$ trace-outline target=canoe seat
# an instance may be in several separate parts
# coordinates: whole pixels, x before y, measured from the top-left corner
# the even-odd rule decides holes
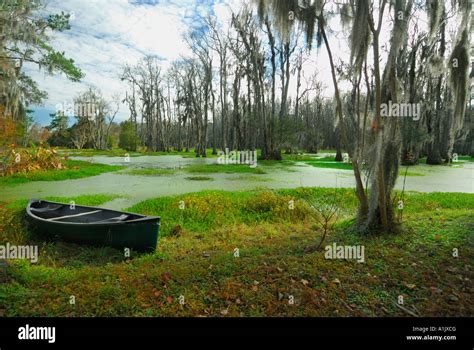
[[[59,217],[55,217],[47,219],[47,221],[58,221],[60,220],[73,218],[82,217],[84,216],[96,214],[102,211],[103,210],[98,210],[94,211],[87,212],[71,215],[67,215]]]
[[[39,213],[43,213],[53,211],[55,211],[63,207],[62,205],[57,205],[59,206],[49,206],[42,208],[35,208],[31,207],[30,210],[33,212]]]
[[[95,224],[100,223],[113,223],[127,220],[129,217],[130,216],[126,214],[122,214],[122,215],[104,220],[92,222]]]

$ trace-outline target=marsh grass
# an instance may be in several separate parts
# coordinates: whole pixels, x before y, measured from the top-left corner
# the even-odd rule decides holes
[[[212,181],[213,179],[212,177],[204,176],[190,176],[185,178],[186,180],[195,181]]]
[[[304,188],[277,191],[251,191],[235,192],[209,191],[178,196],[158,198],[139,203],[128,210],[161,217],[163,226],[156,253],[124,259],[119,251],[53,242],[43,247],[38,266],[22,260],[13,262],[10,270],[11,282],[0,284],[0,307],[7,316],[292,316],[407,316],[396,304],[399,295],[404,295],[404,307],[421,316],[470,316],[474,312],[468,283],[473,255],[472,244],[474,196],[470,194],[405,192],[405,222],[399,234],[359,235],[353,227],[357,202],[353,189],[337,189],[341,199],[339,220],[326,239],[326,244],[365,245],[366,263],[325,259],[323,252],[305,253],[305,247],[318,242],[322,234],[311,217],[309,203],[324,203],[334,196],[334,189]],[[109,199],[92,196],[77,201],[88,204]],[[10,212],[24,204],[19,202],[3,208]],[[76,295],[76,306],[69,305],[69,295]],[[459,248],[459,257],[453,258],[453,247]],[[179,303],[179,296],[185,296],[185,305]],[[294,209],[289,211],[289,201],[294,201]],[[233,255],[236,247],[240,252],[238,259]],[[288,304],[289,296],[294,297],[295,304]],[[455,304],[451,301],[453,294],[458,300]]]
[[[168,176],[173,175],[177,173],[177,170],[173,169],[131,169],[124,171],[117,174],[129,175],[142,176]]]
[[[124,169],[126,167],[120,166],[108,165],[75,160],[67,160],[65,163],[67,167],[66,169],[56,170],[58,169],[50,170],[37,171],[29,173],[19,173],[3,177],[0,177],[0,186],[13,185],[36,181],[59,181],[83,178],[100,175],[101,173],[113,172]]]
[[[296,159],[295,161],[304,163],[310,165],[314,167],[323,168],[337,169],[344,170],[353,170],[353,167],[351,163],[336,162],[334,156],[326,156],[326,157],[306,159],[300,160]],[[415,171],[411,170],[407,171],[404,167],[399,170],[399,176],[424,176],[427,174],[422,171]]]
[[[180,152],[173,150],[168,152],[164,151],[159,151],[155,152],[142,149],[138,151],[127,151],[123,149],[117,148],[106,150],[84,149],[79,150],[73,149],[62,148],[57,150],[62,154],[66,154],[70,156],[79,157],[107,156],[110,157],[125,157],[127,154],[129,157],[152,156],[179,155],[185,158],[195,158],[196,156],[193,148],[188,152],[184,151]],[[211,158],[219,157],[212,154],[212,149],[207,149],[206,153],[206,157]]]
[[[239,173],[262,174],[266,174],[265,170],[257,166],[258,167],[253,168],[248,165],[242,164],[200,164],[196,165],[186,166],[183,170],[189,173],[204,173],[208,174],[213,173],[225,173],[229,174],[234,173]]]

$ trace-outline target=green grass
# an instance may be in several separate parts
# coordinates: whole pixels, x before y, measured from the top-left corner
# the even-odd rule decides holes
[[[173,155],[177,155],[181,156],[185,158],[195,158],[196,156],[193,148],[188,152],[184,151],[180,152],[173,150],[168,152],[162,151],[157,151],[155,152],[143,150],[137,151],[127,151],[123,149],[117,148],[106,150],[84,149],[79,150],[73,149],[60,148],[59,151],[63,154],[68,154],[69,156],[84,157],[102,156],[115,157],[125,157],[127,154],[129,157],[152,156]],[[206,156],[209,158],[214,158],[219,156],[212,154],[212,149],[206,149]]]
[[[180,155],[184,158],[196,158],[196,155],[194,149],[191,149],[190,152],[176,152],[172,154],[175,154]],[[209,149],[209,147],[206,151],[206,157],[209,158],[216,158],[220,155],[218,153],[216,154],[212,154],[212,149]]]
[[[334,157],[324,157],[320,158],[316,158],[311,160],[306,160],[303,162],[314,167],[323,168],[339,169],[344,170],[352,170],[352,164],[348,163],[338,162],[336,162]]]
[[[116,148],[108,150],[84,149],[76,149],[58,148],[58,152],[62,154],[66,154],[70,156],[79,157],[107,156],[110,157],[124,157],[127,155],[130,157],[137,157],[143,155],[139,152],[135,152],[124,150],[125,149]]]
[[[458,156],[458,162],[453,162],[452,165],[462,165],[462,163],[469,162],[474,162],[474,157],[468,156],[460,156],[462,155]],[[426,164],[427,157],[423,157],[418,160],[418,164]],[[448,166],[448,164],[444,163],[439,165],[445,166]],[[436,165],[431,165],[434,166]]]
[[[328,156],[326,157],[316,158],[312,158],[308,159],[308,157],[303,157],[300,161],[296,158],[293,160],[303,162],[314,167],[322,168],[326,168],[346,170],[353,170],[353,167],[351,163],[336,162],[334,156]],[[424,172],[408,170],[407,172],[405,167],[401,167],[399,171],[399,176],[403,177],[404,176],[425,176],[426,174]]]
[[[185,172],[192,173],[200,173],[209,174],[214,173],[239,174],[250,174],[263,175],[276,169],[290,172],[295,171],[291,168],[297,164],[294,160],[284,160],[280,161],[270,160],[257,160],[257,167],[252,167],[247,164],[220,164],[216,163],[208,164],[197,164],[188,166],[183,169]]]
[[[444,210],[472,210],[474,207],[474,194],[458,193],[448,193],[436,192],[430,193],[404,192],[404,207],[406,212],[414,213],[421,212],[428,212],[435,213]]]
[[[66,163],[67,169],[59,170],[52,170],[38,171],[30,173],[18,173],[10,176],[0,177],[0,186],[21,184],[24,183],[36,181],[58,181],[83,178],[86,177],[96,176],[103,173],[112,172],[124,169],[125,167],[86,162],[87,161],[67,160]]]
[[[335,193],[335,189],[305,188],[272,192],[260,191],[228,192],[216,191],[153,199],[138,204],[128,210],[161,216],[163,225],[158,250],[155,254],[136,256],[131,261],[124,261],[121,252],[106,248],[94,248],[58,242],[41,245],[40,265],[32,265],[26,262],[14,262],[10,270],[11,280],[0,285],[0,307],[7,316],[223,316],[402,316],[407,315],[394,305],[399,295],[404,295],[406,308],[423,316],[473,315],[469,295],[458,276],[470,276],[464,266],[473,259],[470,210],[474,205],[474,195],[451,193],[405,193],[405,227],[402,233],[361,236],[351,228],[352,215],[358,203],[351,189],[337,189],[343,214],[339,223],[327,239],[327,244],[364,244],[367,256],[366,264],[358,264],[351,261],[327,260],[322,253],[304,254],[304,248],[318,240],[319,233],[309,214],[308,202],[328,202]],[[76,196],[76,204],[99,205],[115,196]],[[25,200],[8,204],[6,212],[14,212],[25,206]],[[68,302],[68,295],[76,295],[77,305],[71,306]],[[459,248],[460,258],[452,258],[452,247]],[[0,220],[10,228],[1,232],[19,231],[11,229],[11,221]],[[297,300],[293,306],[287,302],[290,294]],[[180,296],[185,296],[185,306],[177,303]],[[50,198],[67,203],[72,198]],[[459,300],[453,304],[450,299],[454,292]],[[239,259],[233,256],[235,247],[239,249]],[[287,204],[294,200],[294,209],[290,211]],[[32,242],[25,231],[26,241]],[[180,210],[180,202],[186,205]]]
[[[406,175],[407,177],[410,176],[414,177],[421,176],[426,176],[426,173],[424,172],[414,171],[408,170],[407,172],[406,167],[403,168],[399,169],[399,177],[402,178]]]
[[[404,295],[404,307],[421,316],[472,316],[474,311],[468,283],[471,274],[473,222],[471,218],[474,196],[469,194],[445,193],[406,193],[403,231],[397,234],[359,235],[353,228],[353,217],[357,204],[353,189],[302,188],[277,191],[251,191],[235,192],[211,191],[149,200],[136,205],[129,210],[162,217],[162,232],[156,253],[136,256],[129,260],[124,259],[120,251],[104,248],[95,248],[58,242],[41,245],[40,261],[36,266],[24,261],[11,262],[10,280],[0,284],[0,312],[10,316],[408,316],[396,304],[399,295]],[[338,193],[342,212],[339,221],[326,240],[326,244],[364,245],[367,262],[324,259],[324,252],[305,253],[305,248],[319,240],[321,232],[310,213],[309,202],[325,203]],[[76,200],[80,203],[100,200],[92,196]],[[69,295],[76,295],[76,305],[69,305]],[[452,257],[453,248],[459,248],[459,258]],[[292,210],[287,206],[290,200],[295,202]],[[184,305],[179,303],[180,296],[184,296]],[[295,301],[294,305],[288,302],[291,295]],[[239,251],[239,258],[234,255],[236,247]]]
[[[460,161],[469,162],[474,162],[474,157],[468,156],[458,156],[458,160]]]
[[[352,189],[299,188],[301,189],[286,189],[269,192],[267,190],[231,192],[221,191],[208,191],[185,195],[169,197],[162,197],[144,201],[128,209],[128,211],[161,216],[163,220],[161,228],[162,235],[168,235],[177,224],[184,229],[199,232],[203,232],[217,228],[224,225],[231,225],[237,223],[253,224],[263,221],[276,222],[296,222],[303,219],[309,212],[308,203],[326,203],[336,198],[339,206],[343,212],[350,215],[357,210],[357,200]],[[474,195],[458,193],[427,193],[405,192],[403,197],[405,213],[415,213],[423,211],[457,210],[474,207]],[[288,203],[291,200],[295,201],[295,211],[288,210]],[[181,210],[179,204],[183,201],[186,210]],[[396,192],[399,196],[401,192]]]
[[[248,165],[242,164],[199,164],[197,165],[192,165],[184,168],[184,171],[191,173],[204,173],[208,174],[213,173],[239,173],[262,174],[267,174],[261,167],[257,167],[253,168]]]
[[[310,161],[314,160],[317,155],[315,154],[283,154],[282,156],[284,160],[290,161]]]
[[[132,169],[122,172],[118,173],[121,174],[126,175],[147,176],[167,176],[174,175],[177,171],[174,169]]]
[[[57,196],[50,196],[43,198],[46,200],[55,202],[59,202],[68,203],[74,201],[77,205],[92,206],[97,206],[101,205],[105,203],[121,197],[120,195],[110,194],[98,194],[96,195],[84,195],[71,197]],[[12,201],[4,204],[7,208],[15,210],[21,209],[25,209],[29,199],[20,199],[18,200]]]
[[[184,178],[187,180],[194,181],[211,181],[213,180],[212,177],[202,176],[192,176]]]
[[[231,176],[227,177],[226,176],[226,180],[231,181],[236,181],[255,182],[267,182],[272,180],[270,178],[262,177],[261,175],[257,175],[245,174],[243,175],[229,177]]]

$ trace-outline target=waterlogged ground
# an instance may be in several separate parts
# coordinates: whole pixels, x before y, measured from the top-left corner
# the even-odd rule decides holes
[[[48,172],[0,180],[0,244],[36,245],[40,248],[39,260],[35,265],[26,260],[9,261],[7,274],[0,275],[0,316],[322,316],[474,316],[472,279],[473,235],[472,209],[474,205],[472,160],[449,167],[420,165],[401,171],[397,189],[405,187],[404,210],[397,233],[360,234],[353,229],[357,208],[352,171],[349,164],[335,163],[326,154],[317,159],[305,156],[289,158],[282,162],[259,162],[257,167],[217,164],[217,158],[199,159],[174,155],[115,157],[105,155],[68,160],[68,170]],[[63,202],[74,200],[78,205],[100,206],[162,217],[157,252],[125,258],[122,251],[106,247],[93,247],[58,241],[46,241],[28,231],[23,219],[27,199],[34,197]],[[313,207],[336,201],[339,209],[333,228],[325,238],[325,245],[364,246],[364,264],[354,260],[326,259],[323,250],[311,251],[323,237],[323,229]],[[70,305],[70,295],[75,295],[76,305]]]
[[[0,209],[0,243],[40,245],[39,263],[33,264],[25,260],[10,261],[7,277],[0,285],[0,316],[201,316],[474,316],[472,276],[473,243],[473,226],[471,209],[474,205],[474,195],[458,193],[410,193],[406,195],[403,223],[398,233],[359,234],[353,230],[353,216],[356,211],[357,201],[351,189],[300,188],[275,191],[205,192],[150,199],[128,209],[148,215],[161,215],[162,223],[157,250],[154,254],[133,255],[127,260],[122,251],[104,247],[97,248],[58,241],[45,242],[27,232],[21,220],[26,201],[16,201]],[[335,225],[326,238],[325,245],[365,246],[363,264],[353,260],[326,258],[324,250],[312,251],[306,249],[319,243],[323,233],[309,204],[330,202],[335,195],[340,201],[340,209]],[[112,195],[74,197],[75,202],[82,205],[102,205],[112,199]],[[179,208],[179,201],[187,202],[185,211]],[[294,200],[294,210],[288,207],[289,200]],[[75,295],[75,305],[70,304],[70,295]],[[51,198],[59,202],[70,198]]]
[[[353,174],[350,169],[336,169],[321,167],[326,165],[324,161],[316,163],[299,161],[278,163],[274,162],[260,162],[255,170],[245,165],[229,166],[237,170],[222,171],[215,158],[185,158],[178,155],[163,156],[113,157],[106,156],[72,157],[74,159],[103,164],[125,166],[123,170],[105,173],[97,176],[61,181],[35,181],[2,188],[1,199],[5,201],[30,198],[42,198],[49,196],[71,197],[88,194],[102,194],[113,193],[121,197],[103,205],[109,208],[116,209],[127,208],[146,199],[207,190],[229,190],[278,189],[308,187],[342,188],[355,186]],[[455,192],[474,193],[474,162],[460,162],[452,166],[431,166],[422,164],[408,168],[407,177],[399,176],[396,188],[408,191],[431,192]],[[343,167],[350,165],[337,163],[334,165]],[[405,175],[405,167],[399,173]]]

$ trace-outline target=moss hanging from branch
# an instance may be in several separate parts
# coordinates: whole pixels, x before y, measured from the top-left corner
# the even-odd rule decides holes
[[[453,100],[454,116],[454,130],[457,131],[462,124],[466,107],[468,94],[469,78],[469,37],[467,25],[462,31],[459,39],[454,48],[450,58],[450,82],[454,96]]]
[[[293,27],[298,21],[303,26],[306,36],[308,45],[311,46],[313,38],[315,25],[317,20],[321,20],[320,16],[323,5],[323,0],[255,0],[257,4],[258,14],[262,22],[268,12],[279,33],[284,41],[287,41]],[[320,25],[324,25],[324,23],[320,23]]]
[[[442,14],[444,13],[444,1],[434,0],[427,0],[427,10],[429,21],[429,36],[431,40],[433,37],[438,31],[439,26],[440,26]]]
[[[367,19],[369,12],[369,0],[361,0],[356,3],[355,8],[355,14],[353,20],[353,26],[351,36],[351,61],[355,65],[356,74],[359,74],[368,51],[370,37],[369,32],[369,27]]]

